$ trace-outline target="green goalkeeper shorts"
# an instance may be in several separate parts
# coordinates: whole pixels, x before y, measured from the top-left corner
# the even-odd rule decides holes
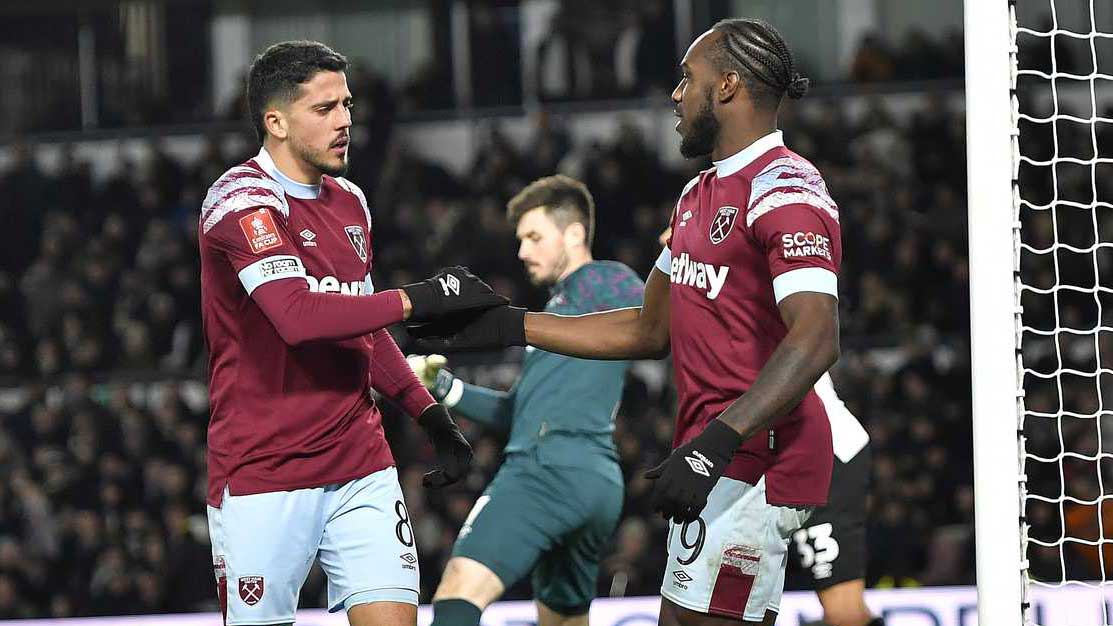
[[[538,460],[536,452],[510,454],[482,496],[476,502],[461,529],[452,554],[476,560],[491,569],[508,589],[532,570],[532,584],[536,599],[561,615],[585,615],[595,594],[599,565],[620,518],[624,492],[621,470],[612,460],[613,472],[607,473],[563,465],[551,465]]]

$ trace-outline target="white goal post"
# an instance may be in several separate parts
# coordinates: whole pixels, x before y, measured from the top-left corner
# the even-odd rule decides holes
[[[1113,401],[1113,339],[1113,113],[1113,0],[966,0],[965,12],[969,246],[977,579],[980,624],[996,626],[1110,626],[1113,622]],[[1067,617],[1029,598],[1067,598],[1076,611]]]
[[[1018,337],[1019,294],[1014,276],[1018,268],[1017,234],[1018,215],[1014,200],[1016,122],[1013,103],[1015,48],[1011,4],[1006,0],[968,0],[964,2],[967,159],[968,167],[969,270],[971,303],[971,354],[975,487],[976,550],[979,624],[997,626],[1022,626],[1025,589],[1021,534],[1022,464],[1019,402]]]

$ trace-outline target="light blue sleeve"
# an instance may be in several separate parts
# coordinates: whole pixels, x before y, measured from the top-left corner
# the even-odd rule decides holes
[[[667,246],[663,248],[654,265],[656,268],[667,276],[671,274],[671,251]]]

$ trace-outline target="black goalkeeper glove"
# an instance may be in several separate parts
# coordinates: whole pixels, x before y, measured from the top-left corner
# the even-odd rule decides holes
[[[695,521],[706,505],[707,498],[743,440],[740,434],[720,419],[713,419],[700,435],[674,450],[666,460],[644,474],[645,478],[655,480],[652,495],[652,507],[665,518],[680,523]]]
[[[433,404],[426,409],[416,421],[424,429],[434,449],[438,466],[423,476],[423,486],[437,488],[455,483],[468,472],[473,455],[472,449],[445,406],[440,404]]]
[[[438,274],[426,280],[405,285],[401,288],[406,294],[411,304],[411,313],[408,320],[416,322],[427,321],[455,313],[480,310],[509,303],[508,299],[495,293],[489,285],[471,273],[464,267],[456,266],[440,270]]]
[[[524,324],[526,309],[508,306],[497,306],[483,311],[462,313],[450,316],[425,324],[408,327],[407,331],[416,342],[416,347],[423,352],[451,352],[499,349],[511,346],[525,346],[526,340]]]

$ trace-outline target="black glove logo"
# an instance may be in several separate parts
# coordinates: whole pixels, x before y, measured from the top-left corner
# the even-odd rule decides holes
[[[448,274],[444,277],[439,278],[439,282],[445,296],[456,295],[457,297],[460,293],[460,281],[454,274]]]
[[[425,322],[462,312],[477,312],[487,309],[508,304],[509,300],[494,293],[490,286],[463,267],[458,266],[443,269],[434,276],[420,282],[404,285],[402,289],[410,300],[411,310],[409,319],[410,323]]]
[[[685,460],[694,472],[706,477],[710,477],[709,469],[714,468],[714,463],[704,455],[697,450],[693,450],[691,456],[684,456]]]

